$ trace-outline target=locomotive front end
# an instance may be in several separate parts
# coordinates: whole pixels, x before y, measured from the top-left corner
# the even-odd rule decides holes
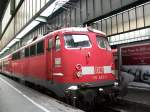
[[[67,94],[71,92],[67,92],[69,91],[74,91],[70,93],[73,94],[71,93],[75,93],[80,100],[84,100],[89,103],[93,102],[93,100],[97,99],[97,97],[102,95],[107,96],[109,96],[113,94],[113,88],[114,88],[119,85],[116,81],[116,77],[114,73],[114,66],[112,54],[111,49],[105,36],[103,33],[95,30],[91,31],[87,29],[88,30],[82,31],[83,30],[77,31],[75,31],[64,33],[64,52],[63,50],[64,73],[65,75],[64,80],[68,85],[67,89],[66,90]],[[73,95],[74,97],[72,98],[77,98]]]

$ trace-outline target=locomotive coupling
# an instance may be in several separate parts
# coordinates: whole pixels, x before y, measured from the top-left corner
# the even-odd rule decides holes
[[[68,87],[65,91],[65,93],[69,98],[72,94],[76,94],[76,91],[79,89],[78,86],[74,86],[76,85]]]

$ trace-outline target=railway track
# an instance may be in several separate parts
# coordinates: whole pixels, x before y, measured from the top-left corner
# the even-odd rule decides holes
[[[110,107],[107,107],[105,111],[104,109],[104,112],[109,112],[107,111],[112,112],[128,112],[122,109]]]
[[[105,104],[100,106],[100,104],[98,108],[92,109],[94,110],[89,112],[150,112],[150,106],[136,103],[137,102],[130,102],[126,100],[122,99],[118,99],[115,103],[111,104]]]
[[[99,108],[91,111],[94,112],[129,112],[127,111],[123,109],[122,109],[115,107],[107,106],[105,107]],[[89,112],[91,112],[90,110]]]

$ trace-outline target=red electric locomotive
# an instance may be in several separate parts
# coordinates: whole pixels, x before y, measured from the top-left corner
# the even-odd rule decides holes
[[[71,99],[75,99],[79,101],[84,101],[89,103],[93,101],[103,94],[110,96],[110,94],[114,94],[114,91],[111,90],[119,84],[116,81],[116,77],[113,70],[114,66],[112,52],[104,33],[100,31],[92,29],[86,28],[70,27],[72,28],[64,28],[50,33],[40,38],[35,39],[31,42],[1,60],[0,65],[1,72],[11,76],[16,77],[22,80],[28,81],[38,85],[41,85],[49,89],[54,92],[57,96],[66,98]]]

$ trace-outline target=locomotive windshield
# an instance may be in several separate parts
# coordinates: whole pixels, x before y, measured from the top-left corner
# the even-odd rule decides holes
[[[65,42],[65,47],[68,48],[80,48],[83,47],[81,48],[86,47],[90,47],[91,46],[89,38],[87,35],[66,35],[64,36]]]
[[[96,37],[97,43],[99,48],[108,49],[106,50],[111,50],[111,49],[108,42],[104,37],[97,35]]]

